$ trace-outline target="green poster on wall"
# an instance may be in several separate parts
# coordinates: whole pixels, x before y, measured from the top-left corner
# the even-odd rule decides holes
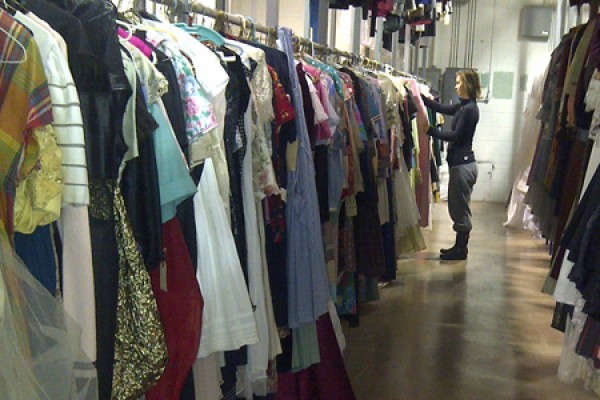
[[[498,99],[512,99],[513,94],[513,90],[514,72],[494,72],[493,79],[492,97]]]
[[[489,84],[490,74],[486,72],[487,73],[481,73],[479,74],[480,80],[480,84],[482,88],[488,88],[489,86]]]

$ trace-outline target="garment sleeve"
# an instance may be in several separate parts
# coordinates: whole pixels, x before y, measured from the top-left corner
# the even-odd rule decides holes
[[[455,115],[461,107],[460,103],[445,105],[432,100],[424,96],[421,96],[426,106],[434,111],[447,115]]]
[[[450,142],[456,142],[461,140],[467,132],[470,132],[473,128],[477,118],[476,111],[465,107],[457,119],[455,128],[450,131],[442,131],[434,127],[430,127],[427,133],[430,136]]]

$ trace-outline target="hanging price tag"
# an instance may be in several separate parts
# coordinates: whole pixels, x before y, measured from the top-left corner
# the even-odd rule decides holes
[[[168,292],[168,282],[167,284],[168,276],[168,271],[166,259],[165,260],[161,261],[160,266],[160,289],[165,292]],[[166,257],[166,249],[164,251],[165,255],[165,259]]]

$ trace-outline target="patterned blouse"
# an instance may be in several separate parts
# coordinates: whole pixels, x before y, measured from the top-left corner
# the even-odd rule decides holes
[[[181,93],[186,125],[186,132],[190,143],[202,136],[217,126],[217,121],[210,102],[203,93],[193,71],[190,61],[177,49],[176,45],[164,39],[163,41],[154,45],[173,60],[173,66],[177,75]]]

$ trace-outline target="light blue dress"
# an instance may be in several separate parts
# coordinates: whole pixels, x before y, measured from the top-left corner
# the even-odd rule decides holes
[[[196,186],[190,175],[183,155],[176,139],[165,111],[159,103],[155,103],[150,106],[150,111],[159,126],[153,134],[160,192],[161,212],[162,224],[175,217],[178,205],[186,199],[192,196],[196,193]]]
[[[293,54],[292,33],[288,28],[279,28],[278,34],[282,49],[287,56],[292,88],[292,99],[296,116],[302,116],[295,119],[297,138],[299,142],[296,171],[288,171],[288,181],[286,219],[288,234],[288,253],[287,266],[288,278],[289,324],[290,328],[297,328],[303,324],[313,322],[328,311],[329,293],[317,196],[315,181],[315,172],[306,122],[304,118],[303,102]]]

